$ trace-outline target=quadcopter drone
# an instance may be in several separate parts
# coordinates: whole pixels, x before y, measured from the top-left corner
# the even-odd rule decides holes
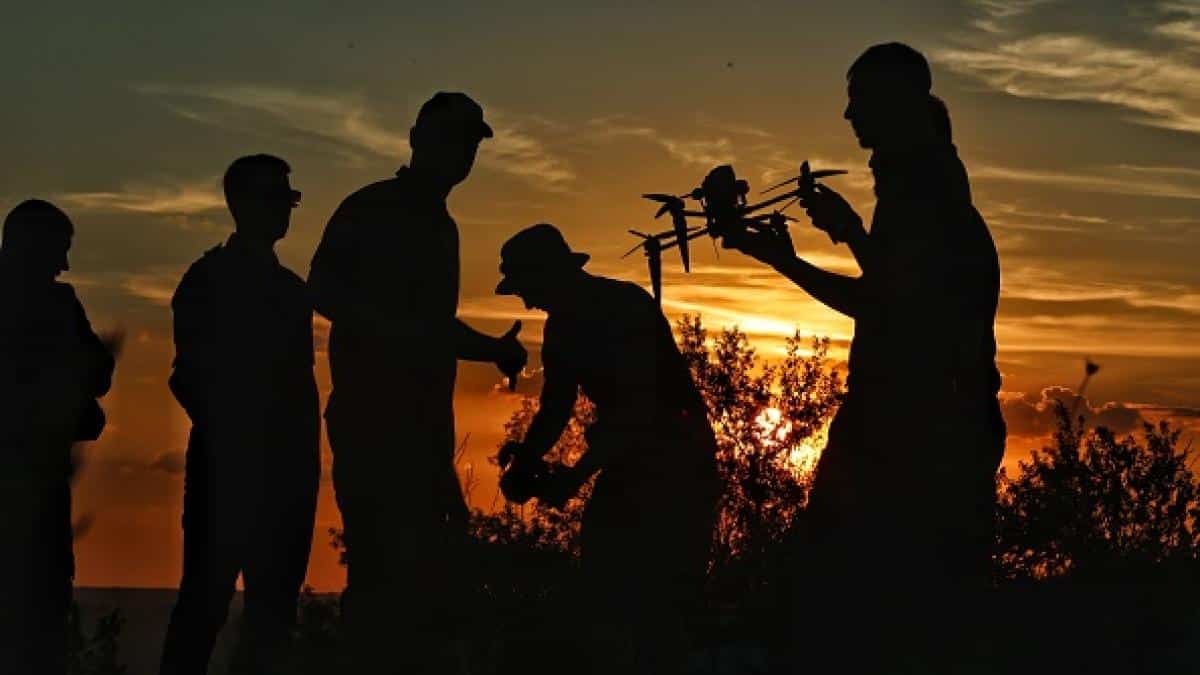
[[[623,257],[642,249],[648,260],[654,298],[661,303],[662,267],[662,251],[678,246],[685,273],[690,271],[689,241],[707,234],[715,241],[747,231],[786,231],[787,222],[796,220],[782,213],[791,205],[814,194],[818,179],[848,173],[844,170],[828,170],[812,171],[806,160],[801,166],[800,174],[763,190],[762,195],[791,185],[796,187],[759,203],[748,204],[749,185],[747,181],[737,178],[731,165],[721,165],[710,171],[699,187],[683,195],[656,193],[643,194],[643,198],[662,204],[655,216],[656,220],[666,214],[671,214],[673,229],[657,234],[647,234],[634,230],[628,231],[643,240]],[[685,198],[699,202],[699,210],[687,210]],[[704,226],[690,226],[687,218],[704,218]],[[786,205],[767,213],[755,213],[786,201]]]

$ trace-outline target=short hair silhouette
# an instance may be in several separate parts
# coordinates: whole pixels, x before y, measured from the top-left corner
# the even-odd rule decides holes
[[[291,173],[291,167],[284,159],[268,154],[256,154],[238,158],[226,170],[223,180],[223,189],[227,204],[232,208],[235,202],[256,196],[256,189],[261,188],[261,184],[255,180],[262,175],[274,173],[281,176],[285,176]]]
[[[74,233],[73,224],[67,215],[60,209],[49,202],[38,199],[31,199],[20,203],[10,211],[3,223],[0,245],[25,244],[47,235],[70,236]]]
[[[932,77],[927,59],[917,50],[905,44],[897,42],[890,42],[871,46],[853,62],[846,74],[846,79],[851,80],[860,76],[886,76],[889,81],[903,83],[915,93],[928,93],[932,87]]]

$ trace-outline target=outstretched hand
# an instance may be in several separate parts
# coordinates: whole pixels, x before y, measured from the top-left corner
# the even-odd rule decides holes
[[[853,232],[862,228],[862,220],[847,201],[837,191],[818,183],[811,194],[801,199],[800,202],[815,227],[827,233],[835,244],[848,241]]]
[[[508,380],[509,391],[515,391],[518,377],[525,367],[528,360],[528,354],[517,338],[523,323],[518,319],[508,331],[498,339],[498,348],[495,362],[500,371]]]

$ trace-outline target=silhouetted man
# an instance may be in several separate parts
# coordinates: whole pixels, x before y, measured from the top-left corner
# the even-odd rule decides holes
[[[715,442],[705,406],[665,319],[654,299],[637,285],[588,274],[581,268],[589,256],[571,251],[556,228],[540,223],[517,234],[502,247],[502,278],[496,293],[519,295],[527,306],[548,312],[542,352],[544,379],[539,408],[522,442],[501,449],[501,466],[512,463],[502,480],[507,494],[521,500],[521,491],[560,506],[599,471],[582,519],[581,553],[587,609],[595,623],[579,627],[584,636],[618,638],[614,641],[595,640],[584,661],[597,673],[637,672],[657,674],[679,672],[686,656],[681,620],[698,598],[708,562],[718,491]],[[580,390],[596,405],[596,422],[587,430],[588,450],[573,466],[547,467],[542,459],[559,438],[570,419]],[[630,637],[635,649],[633,664],[613,659]]]
[[[343,620],[350,652],[363,672],[426,672],[446,656],[454,606],[450,593],[464,583],[452,568],[459,556],[469,513],[452,463],[455,444],[453,397],[457,360],[495,362],[512,378],[524,367],[525,352],[516,339],[519,322],[502,338],[485,337],[456,318],[459,284],[459,234],[445,204],[450,191],[469,175],[481,140],[493,136],[478,104],[463,94],[441,92],[422,105],[410,134],[411,162],[390,179],[374,183],[347,197],[332,216],[313,260],[308,282],[318,311],[332,322],[330,349],[333,390],[325,414],[334,460],[333,476],[348,555],[348,583],[342,598]]]
[[[999,291],[999,264],[988,228],[972,204],[967,175],[951,141],[948,112],[930,93],[931,75],[925,57],[906,45],[891,43],[870,47],[847,73],[849,102],[845,112],[862,147],[870,149],[877,204],[869,233],[848,203],[831,189],[821,187],[805,204],[814,225],[849,245],[863,272],[857,279],[824,271],[797,257],[788,239],[752,234],[734,245],[771,265],[822,302],[856,321],[849,359],[848,394],[834,420],[815,477],[808,509],[808,544],[799,555],[823,563],[813,583],[828,592],[827,602],[815,609],[809,636],[818,647],[837,643],[832,635],[859,645],[835,657],[845,667],[870,654],[880,654],[890,672],[902,671],[900,660],[910,653],[922,671],[936,667],[943,654],[964,644],[952,628],[971,624],[962,614],[988,584],[995,473],[1003,453],[1005,430],[997,399],[1000,383],[993,326]],[[877,644],[889,643],[894,649],[879,651]]]
[[[0,424],[0,539],[6,548],[0,566],[5,591],[0,606],[0,669],[7,673],[65,673],[66,619],[71,602],[74,567],[71,525],[71,449],[74,441],[98,439],[105,419],[95,399],[109,391],[117,340],[102,341],[92,330],[84,310],[70,285],[55,280],[68,266],[67,255],[75,229],[66,214],[48,202],[29,199],[13,209],[4,221],[0,254]]]
[[[224,175],[224,192],[236,229],[227,241],[208,251],[186,271],[172,300],[176,354],[170,388],[193,422],[186,459],[183,523],[184,555],[182,582],[165,640],[162,673],[205,673],[240,572],[245,590],[244,619],[233,668],[251,673],[276,672],[284,657],[310,552],[319,475],[319,406],[313,371],[312,310],[303,280],[280,264],[272,248],[287,232],[292,211],[301,195],[289,185],[289,165],[277,157],[255,154],[235,160]]]

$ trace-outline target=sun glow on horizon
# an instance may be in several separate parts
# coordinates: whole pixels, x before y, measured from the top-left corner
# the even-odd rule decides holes
[[[786,469],[798,479],[807,479],[812,475],[820,458],[827,436],[828,422],[814,435],[798,442],[789,440],[793,427],[792,422],[785,418],[782,411],[774,407],[767,407],[755,419],[755,424],[758,428],[759,437],[766,447],[780,450],[780,460]],[[783,447],[790,443],[790,447]]]

